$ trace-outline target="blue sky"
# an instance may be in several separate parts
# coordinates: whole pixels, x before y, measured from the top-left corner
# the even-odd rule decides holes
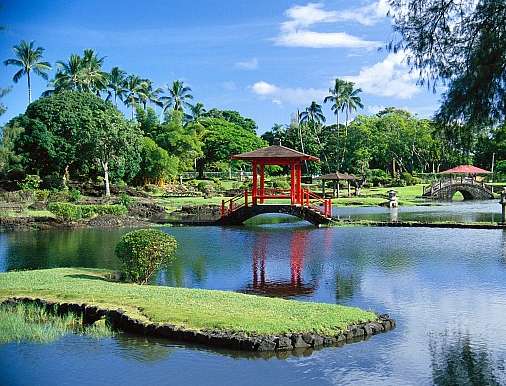
[[[57,60],[65,60],[73,53],[81,53],[86,48],[92,48],[105,58],[105,70],[118,66],[128,72],[152,79],[158,87],[180,78],[192,87],[195,100],[203,102],[207,108],[233,109],[256,120],[261,134],[275,123],[288,123],[292,113],[309,105],[312,100],[322,101],[335,77],[342,77],[357,83],[363,90],[364,114],[373,114],[386,105],[405,108],[423,117],[431,116],[438,106],[439,95],[417,86],[415,75],[409,72],[402,55],[379,51],[392,36],[391,21],[384,16],[388,10],[386,0],[298,2],[281,0],[229,1],[155,1],[43,0],[2,0],[1,23],[7,27],[0,37],[0,60],[12,57],[12,46],[22,40],[33,40],[45,49],[45,59],[54,65]],[[15,67],[0,66],[0,87],[13,85],[12,92],[3,99],[9,110],[0,119],[0,124],[25,110],[27,102],[26,78],[12,84]],[[48,83],[36,76],[33,83],[33,97],[38,97]],[[335,120],[328,106],[324,108],[329,122]]]

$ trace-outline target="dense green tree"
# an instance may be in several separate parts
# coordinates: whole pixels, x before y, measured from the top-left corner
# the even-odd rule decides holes
[[[16,145],[17,139],[25,129],[21,125],[21,117],[16,117],[3,126],[0,147],[0,172],[2,176],[8,178],[21,176],[23,172],[22,160],[18,153]]]
[[[184,126],[183,121],[183,112],[177,110],[173,110],[168,114],[168,118],[164,123],[160,125],[155,139],[159,146],[165,149],[170,155],[175,156],[179,159],[179,167],[180,171],[184,171],[191,170],[195,163],[196,159],[202,156],[202,143],[200,134],[194,126],[190,125]]]
[[[149,107],[145,110],[139,107],[137,107],[136,115],[136,119],[144,136],[151,137],[149,138],[155,139],[158,134],[160,130],[159,131],[160,122],[157,114],[153,108]]]
[[[204,168],[209,167],[217,163],[230,162],[230,157],[235,154],[253,150],[265,146],[266,142],[249,130],[220,118],[211,118],[207,117],[202,119],[200,123],[205,128],[203,140],[203,157],[199,159],[197,164],[199,173],[203,175]]]
[[[26,75],[27,79],[28,93],[28,103],[31,103],[32,99],[31,76],[32,71],[37,75],[41,76],[44,79],[48,79],[47,72],[51,70],[50,63],[42,61],[44,48],[40,47],[35,47],[33,41],[29,42],[23,40],[17,45],[13,47],[15,58],[8,59],[4,61],[4,65],[13,65],[21,68],[13,75],[13,80],[16,84],[20,80],[22,76]]]
[[[141,160],[139,172],[136,178],[136,180],[144,184],[162,184],[167,181],[173,180],[176,178],[178,171],[178,158],[174,156],[169,156],[168,152],[157,145],[155,141],[148,137],[144,137],[142,141],[142,145],[140,154]]]
[[[111,104],[90,93],[63,91],[51,96],[37,100],[30,105],[24,115],[19,118],[19,125],[25,130],[15,139],[15,147],[27,174],[38,174],[42,177],[59,176],[65,186],[70,176],[91,176],[97,169],[98,164],[102,168],[107,186],[110,167],[117,168],[127,160],[130,164],[129,169],[138,167],[138,151],[137,146],[140,136],[140,130],[125,121],[122,114]],[[136,174],[137,170],[132,170],[129,174]]]
[[[230,110],[221,110],[214,108],[205,113],[206,117],[223,119],[229,122],[237,125],[252,132],[256,132],[258,128],[256,123],[253,119],[241,116],[239,112]]]
[[[501,124],[506,118],[506,2],[495,0],[478,0],[474,1],[452,0],[390,0],[391,12],[397,37],[389,44],[389,48],[396,51],[403,49],[413,70],[419,71],[420,83],[431,83],[436,85],[439,81],[448,85],[437,118],[444,123],[464,123],[466,129],[475,131],[485,126]]]
[[[168,95],[160,97],[160,99],[163,103],[163,107],[164,111],[170,110],[183,111],[191,106],[189,102],[193,97],[191,94],[191,87],[185,86],[183,81],[177,80],[167,87],[167,91]]]

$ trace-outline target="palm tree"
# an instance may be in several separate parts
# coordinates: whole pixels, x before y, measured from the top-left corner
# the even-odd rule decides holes
[[[107,90],[108,88],[108,95],[106,100],[113,98],[115,106],[117,107],[117,101],[118,97],[122,102],[124,96],[126,92],[125,86],[126,72],[122,70],[118,67],[113,67],[107,77],[108,79]]]
[[[95,92],[98,96],[102,90],[106,89],[107,85],[107,80],[108,74],[102,70],[102,67],[105,57],[99,58],[93,49],[85,49],[83,54],[80,78],[82,91]]]
[[[203,103],[199,102],[198,102],[194,105],[190,105],[189,110],[190,108],[190,114],[187,114],[186,118],[190,121],[197,122],[203,117],[206,112],[206,110],[204,107]]]
[[[138,104],[142,98],[138,95],[142,95],[142,80],[139,76],[133,75],[129,75],[125,80],[125,97],[124,102],[126,106],[131,107],[131,111],[132,119],[134,119],[135,109]]]
[[[345,138],[348,132],[349,115],[355,111],[359,108],[363,108],[363,103],[362,105],[361,99],[358,95],[362,92],[361,88],[354,89],[354,82],[347,82],[347,86],[345,92],[342,96],[342,104],[341,111],[345,111],[346,115],[345,128]]]
[[[300,113],[300,123],[310,123],[314,125],[318,125],[325,122],[325,117],[322,111],[322,106],[317,103],[318,102],[313,101],[310,106]]]
[[[47,71],[51,71],[51,65],[47,62],[41,61],[43,56],[44,48],[40,47],[34,47],[34,41],[28,42],[23,40],[17,45],[13,47],[13,50],[16,58],[8,59],[4,61],[4,65],[14,65],[20,67],[20,70],[15,73],[13,77],[13,80],[16,84],[23,75],[27,75],[28,93],[28,100],[30,104],[32,100],[31,79],[31,71],[40,76],[44,79],[48,79]]]
[[[324,103],[328,103],[328,102],[332,103],[331,109],[336,116],[336,120],[338,132],[339,134],[339,111],[342,107],[343,101],[343,94],[346,92],[347,82],[336,77],[334,88],[329,88],[330,95],[324,98]]]
[[[109,74],[101,70],[105,57],[99,58],[93,49],[85,49],[82,57],[76,54],[72,54],[67,62],[61,61],[57,61],[58,70],[54,80],[52,82],[54,90],[47,93],[63,90],[75,90],[95,93],[99,95],[101,91],[106,89],[108,85]]]
[[[163,103],[160,99],[160,95],[163,91],[161,88],[153,89],[153,82],[148,79],[142,79],[139,90],[137,94],[139,100],[142,104],[145,111],[147,108],[147,103],[150,102],[160,107],[163,107]]]
[[[57,62],[58,69],[55,78],[52,82],[54,86],[55,91],[64,90],[78,90],[80,83],[80,73],[82,66],[82,59],[79,55],[75,54],[71,54],[68,62],[58,61]]]
[[[324,151],[323,145],[320,140],[319,136],[321,129],[322,124],[326,121],[326,119],[322,111],[322,106],[314,101],[313,101],[310,106],[300,113],[300,120],[301,124],[305,124],[312,128],[314,132],[315,138],[325,159],[326,164],[328,165],[328,162],[326,154]]]
[[[178,111],[183,111],[185,107],[189,107],[192,105],[187,101],[193,99],[193,97],[190,93],[192,88],[185,86],[183,81],[176,80],[172,83],[171,87],[167,86],[167,91],[169,95],[161,97],[160,100],[164,101],[164,106],[163,111],[165,112],[166,110],[171,108]]]

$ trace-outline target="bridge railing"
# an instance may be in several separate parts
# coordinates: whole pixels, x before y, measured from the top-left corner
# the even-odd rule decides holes
[[[322,197],[307,189],[303,189],[303,205],[309,208],[312,208],[319,211],[322,214],[327,217],[332,217],[332,204],[331,199],[327,199]]]
[[[256,202],[253,202],[252,193],[247,190],[227,200],[222,200],[221,209],[221,218],[225,217],[229,215],[240,208],[264,203],[265,199],[291,199],[291,194],[290,190],[267,188],[256,196]],[[314,193],[307,189],[302,189],[302,205],[306,207],[319,211],[323,216],[332,217],[332,206],[331,199],[326,199]]]
[[[480,187],[486,191],[492,194],[494,193],[493,189],[493,185],[485,184],[487,183],[477,181],[475,178],[469,177],[461,177],[457,178],[451,178],[439,180],[434,182],[430,185],[423,187],[423,195],[431,195],[439,191],[444,188],[455,185],[462,184],[475,185]]]
[[[222,200],[221,211],[221,216],[222,218],[237,210],[242,207],[250,205],[249,200],[249,194],[248,190],[243,190],[245,191],[227,200]]]

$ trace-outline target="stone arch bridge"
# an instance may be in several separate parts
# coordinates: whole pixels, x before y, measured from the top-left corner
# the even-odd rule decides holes
[[[429,186],[424,187],[423,196],[421,197],[442,200],[451,200],[454,195],[458,192],[462,194],[465,200],[480,200],[493,199],[494,195],[493,186],[482,182],[478,182],[475,178],[465,178],[461,178],[440,180],[433,183]]]

